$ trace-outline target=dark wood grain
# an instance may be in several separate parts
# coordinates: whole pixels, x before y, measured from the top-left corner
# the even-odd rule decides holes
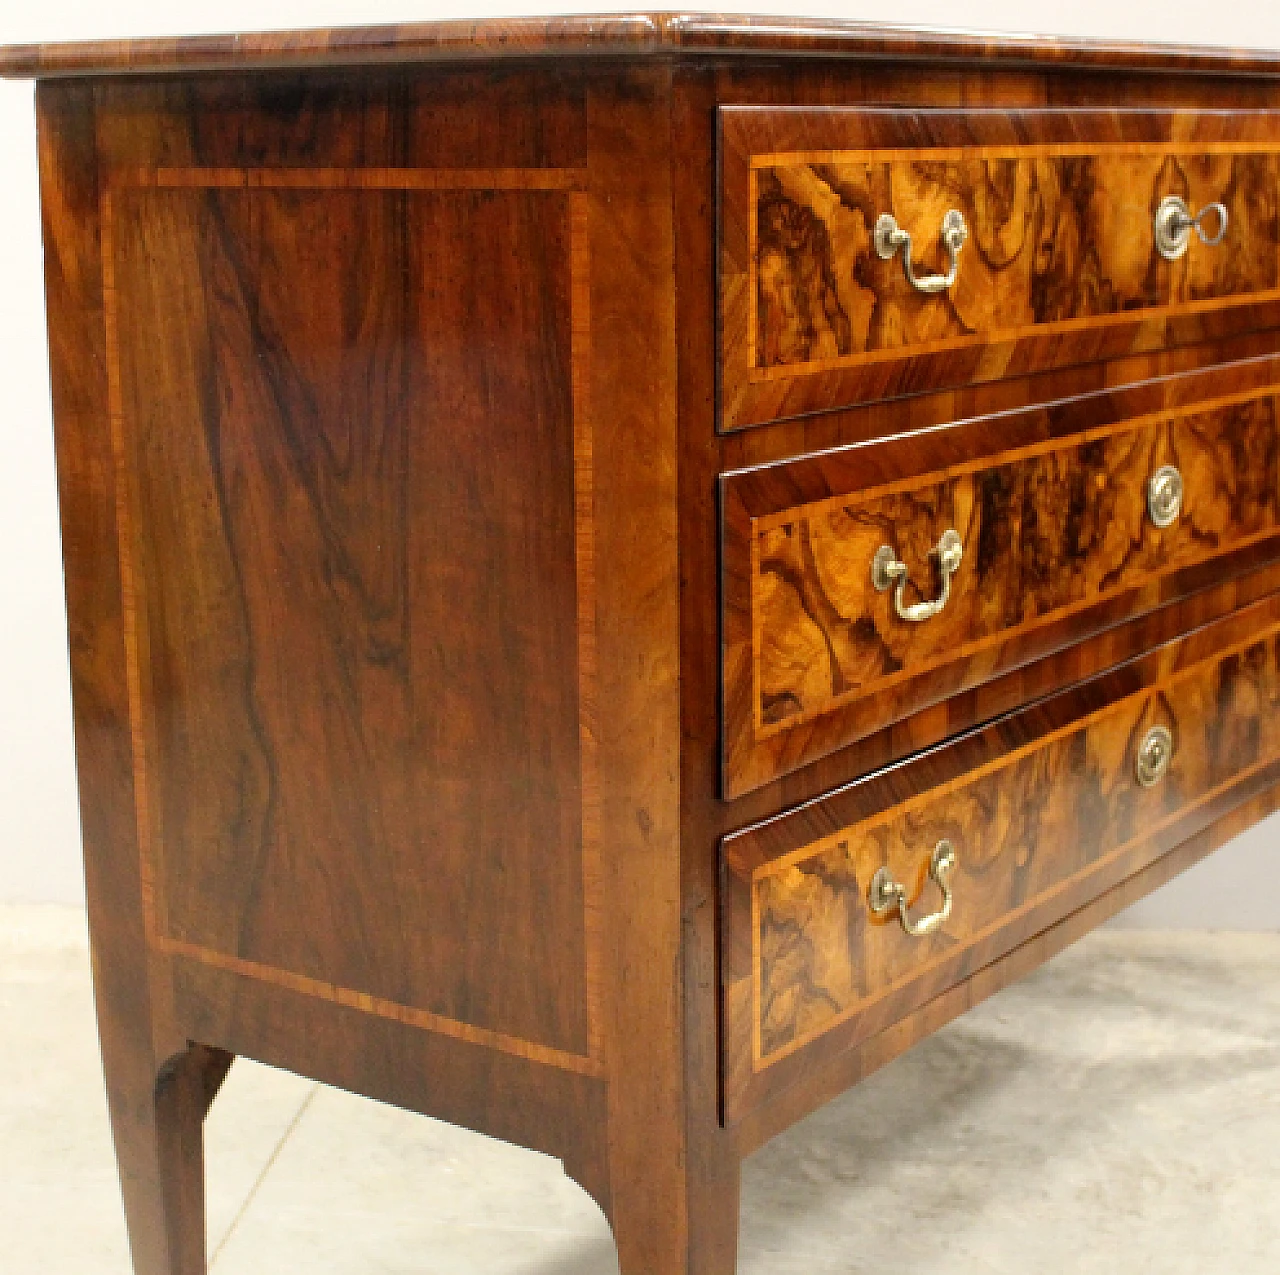
[[[1250,795],[1250,782],[1280,775],[1280,604],[1270,601],[1230,618],[1219,627],[966,738],[906,769],[875,776],[787,818],[727,838],[723,850],[726,873],[726,1087],[729,1116],[736,1119],[770,1089],[784,1087],[807,1063],[804,1053],[859,1043],[1020,940],[1062,918],[1081,889],[1095,892],[1098,875],[1172,828],[1174,844],[1205,825],[1205,814],[1234,790]],[[894,917],[876,918],[867,905],[868,883],[881,865],[906,884],[916,914],[936,908],[940,894],[927,878],[929,854],[940,837],[950,839],[959,855],[953,915],[934,936],[920,940],[904,933]],[[1168,775],[1156,786],[1144,789],[1135,778],[1135,753],[1145,732],[1158,724],[1172,731],[1175,751]]]
[[[647,13],[487,19],[227,35],[0,47],[0,76],[40,77],[329,65],[351,66],[546,57],[671,57],[682,53],[699,62],[709,57],[842,57],[872,60],[965,60],[977,65],[1089,68],[1198,74],[1266,75],[1280,71],[1280,60],[1266,51],[960,32],[932,32],[921,28],[797,17],[765,18],[732,14]]]
[[[63,517],[74,714],[95,1000],[108,1101],[135,1266],[140,1275],[202,1275],[205,1257],[203,1118],[232,1061],[225,1051],[187,1046],[147,941],[131,747],[132,729],[126,662],[128,631],[115,520],[114,465],[108,419],[105,337],[94,103],[85,86],[48,86],[38,93],[41,180],[47,249],[45,263],[61,512]]]
[[[509,1047],[534,1046],[590,1061],[577,648],[571,323],[571,196],[560,193],[180,190],[114,193],[114,298],[108,330],[120,334],[120,314],[154,316],[151,340],[121,342],[118,369],[137,609],[138,655],[156,937],[198,958],[228,958],[429,1015]],[[467,257],[462,247],[474,233],[506,248],[504,260]]]
[[[719,886],[717,856],[705,852],[719,837],[725,807],[715,799],[718,780],[718,658],[714,620],[702,604],[716,592],[718,544],[705,533],[716,525],[717,440],[714,427],[714,380],[708,375],[714,325],[714,296],[712,288],[677,285],[678,420],[677,461],[680,562],[680,621],[681,719],[680,792],[682,966],[685,1101],[691,1213],[703,1221],[691,1234],[689,1271],[731,1275],[737,1270],[741,1160],[735,1133],[722,1123],[721,1068]],[[680,163],[674,166],[676,280],[698,280],[712,277],[710,226],[714,180],[713,137],[708,125],[714,110],[714,85],[705,74],[682,68],[673,82],[672,139]]]
[[[1002,376],[1275,325],[1280,304],[1280,257],[1273,116],[1244,113],[1209,118],[1194,112],[775,110],[743,107],[722,110],[721,272],[723,426],[728,429],[887,396]],[[935,295],[921,294],[906,281],[900,259],[881,260],[871,243],[877,217],[890,212],[913,237],[918,271],[944,271],[937,233],[950,209],[961,211],[970,227],[954,287]],[[1153,222],[1157,206],[1167,195],[1180,195],[1196,210],[1220,200],[1230,212],[1226,238],[1214,249],[1196,241],[1181,260],[1169,263],[1156,251]]]
[[[427,28],[11,54],[0,66],[43,74],[275,65],[272,71],[75,78],[40,88],[50,318],[86,859],[104,1059],[138,1275],[202,1275],[201,1118],[233,1055],[252,1057],[551,1154],[594,1196],[614,1225],[623,1275],[732,1275],[741,1159],[747,1150],[1251,820],[1274,805],[1280,774],[1253,765],[1245,699],[1177,709],[1222,767],[1222,782],[1129,846],[1068,873],[1049,903],[1001,915],[987,939],[966,931],[958,958],[894,975],[907,983],[765,1068],[745,1101],[726,1091],[722,975],[739,967],[739,929],[723,932],[719,841],[763,820],[796,836],[786,853],[978,777],[976,766],[1011,769],[1191,670],[1219,662],[1228,691],[1251,684],[1220,661],[1275,627],[1280,571],[1270,540],[1245,530],[1272,517],[1266,423],[1225,416],[1227,402],[1263,404],[1277,382],[1274,334],[1188,313],[1069,365],[990,354],[999,378],[902,382],[913,395],[717,434],[715,115],[720,106],[1036,111],[1199,117],[1197,145],[1280,106],[1269,59],[1095,47],[959,36],[664,16]],[[732,470],[759,516],[917,494],[915,511],[880,510],[912,538],[976,476],[1052,455],[1130,495],[1134,474],[1081,452],[1131,428],[1204,441],[1215,521],[1186,524],[1222,541],[1162,572],[1139,545],[1125,589],[1063,616],[1048,585],[1036,590],[1038,629],[998,634],[999,659],[922,669],[916,690],[855,730],[837,711],[812,714],[756,789],[720,800],[719,478]],[[1048,842],[1036,852],[1045,872],[1090,848]]]
[[[1280,487],[1280,427],[1276,395],[1265,379],[1253,390],[1239,371],[1229,382],[1239,389],[1216,404],[1111,421],[1126,396],[1101,396],[936,432],[926,441],[849,449],[728,475],[722,486],[726,794],[732,797],[912,710],[959,687],[974,685],[1009,668],[1008,652],[1023,660],[1058,645],[1068,628],[1073,640],[1150,602],[1154,581],[1173,576],[1186,585],[1205,577],[1191,568],[1275,534]],[[943,612],[920,624],[897,616],[891,592],[876,592],[869,567],[880,545],[888,545],[911,566],[907,604],[937,594],[932,549],[949,528],[959,532],[966,551]],[[1168,528],[1155,527],[1148,510],[1148,482],[1158,468],[1176,465],[1185,484],[1183,514]],[[1003,450],[990,460],[981,457],[988,439]],[[1260,361],[1245,372],[1265,377],[1270,365]]]
[[[536,169],[580,170],[586,168],[586,84],[580,75],[534,76],[484,68],[465,68],[420,75],[398,68],[357,77],[329,71],[168,79],[107,79],[94,84],[101,125],[97,139],[104,165],[137,181],[177,180],[174,171],[207,170],[197,183],[221,171],[274,170],[281,181],[290,174],[313,188],[325,173],[348,175],[359,169],[365,182],[404,186],[406,169],[422,174],[419,181],[461,181],[474,170],[503,170],[509,182],[539,180]]]
[[[680,718],[674,251],[671,211],[674,154],[668,129],[649,126],[667,110],[671,79],[665,67],[629,71],[592,98],[589,114],[593,264],[591,402],[599,428],[594,499],[599,595],[601,821],[608,850],[604,865],[611,996],[608,1005],[611,1216],[622,1272],[690,1272],[701,1232],[722,1222],[698,1207],[687,1154],[683,1076],[684,1029],[680,985],[681,964],[679,778]],[[730,1268],[710,1266],[706,1275],[730,1275]]]

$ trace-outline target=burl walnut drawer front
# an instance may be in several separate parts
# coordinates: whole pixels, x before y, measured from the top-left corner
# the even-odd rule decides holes
[[[725,882],[726,1110],[731,1122],[843,1050],[872,1037],[1132,874],[1274,779],[1280,755],[1280,602],[1269,600],[1129,666],[784,816],[727,838],[722,848]]]
[[[1280,322],[1280,113],[1129,110],[903,110],[827,108],[727,107],[720,111],[721,424],[730,429],[902,394],[978,382],[1270,326]]]
[[[1149,386],[968,423],[907,440],[842,449],[724,476],[723,491],[724,793],[735,797],[929,705],[1237,571],[1237,563],[1274,553],[1280,500],[1280,391],[1266,383],[1201,403],[1123,416],[1157,394]],[[1266,378],[1277,371],[1266,359],[1235,375]],[[994,439],[1007,446],[995,456],[972,460]],[[1186,381],[1225,385],[1227,374],[1215,372]]]

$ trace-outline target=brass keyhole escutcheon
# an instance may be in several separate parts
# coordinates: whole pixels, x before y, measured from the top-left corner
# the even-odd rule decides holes
[[[1184,199],[1177,195],[1166,197],[1158,207],[1154,221],[1154,238],[1158,253],[1167,260],[1176,261],[1185,254],[1190,244],[1193,231],[1205,246],[1215,247],[1221,244],[1227,233],[1229,216],[1226,206],[1219,202],[1210,203],[1193,215]],[[1205,227],[1206,219],[1212,219],[1215,224],[1215,233],[1209,234]]]
[[[1151,476],[1148,485],[1148,512],[1154,525],[1160,529],[1167,528],[1177,520],[1183,508],[1184,484],[1180,471],[1174,465],[1164,465]]]
[[[1138,783],[1145,788],[1151,788],[1164,779],[1170,767],[1174,752],[1174,739],[1171,731],[1163,726],[1155,726],[1148,730],[1140,742],[1135,761],[1135,772]]]

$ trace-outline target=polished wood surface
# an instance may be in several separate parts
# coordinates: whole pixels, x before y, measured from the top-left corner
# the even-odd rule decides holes
[[[841,1048],[859,1043],[1005,951],[1027,934],[1060,920],[1095,879],[1136,852],[1150,856],[1152,840],[1176,827],[1178,840],[1198,830],[1223,794],[1280,772],[1280,606],[1272,601],[1233,617],[1220,627],[991,727],[917,763],[725,840],[726,1103],[730,1118],[737,1118],[773,1086],[782,1087],[806,1066],[805,1049],[838,1030]],[[953,914],[936,934],[921,939],[904,933],[895,913],[877,918],[868,907],[868,886],[880,866],[906,885],[916,915],[939,907],[940,891],[927,877],[930,852],[942,837],[952,841],[958,856]],[[1155,725],[1172,732],[1174,752],[1168,774],[1152,788],[1139,784],[1134,764],[1142,738]]]
[[[680,747],[679,550],[676,492],[674,237],[670,216],[675,160],[668,131],[647,126],[667,103],[671,85],[666,69],[658,68],[618,76],[589,94],[588,141],[591,160],[591,412],[599,427],[594,455],[592,501],[597,566],[600,699],[596,721],[600,736],[603,926],[608,947],[607,1044],[610,1216],[622,1272],[691,1271],[705,1232],[723,1227],[723,1217],[699,1206],[699,1184],[689,1170],[683,1068],[683,1009],[679,992],[681,883],[678,756]]]
[[[903,1018],[892,1028],[812,1066],[803,1081],[772,1096],[770,1101],[744,1114],[741,1123],[735,1126],[736,1146],[746,1155],[904,1052],[995,993],[1026,976],[1096,928],[1166,884],[1280,808],[1280,790],[1273,780],[1270,786],[1255,784],[1261,790],[1238,805],[1233,799],[1216,806],[1210,823],[1202,830],[1077,907],[1065,917]]]
[[[999,376],[901,382],[911,397],[865,401],[723,434],[718,389],[718,110],[923,111],[1201,117],[1260,154],[1277,142],[1257,121],[1280,108],[1280,64],[1264,56],[945,36],[843,25],[644,15],[7,52],[0,69],[38,75],[50,325],[85,850],[104,1061],[137,1275],[203,1275],[202,1117],[234,1055],[245,1055],[551,1154],[598,1200],[614,1228],[623,1275],[731,1275],[736,1265],[740,1160],[752,1147],[1273,808],[1280,785],[1249,726],[1247,650],[1279,624],[1270,416],[1277,378],[1274,332],[1222,317],[1270,314],[1253,302],[1139,324],[1146,336],[1098,340],[1080,362],[990,359]],[[856,995],[877,970],[902,984],[754,1072],[721,993],[752,929],[721,924],[743,898],[720,843],[802,850],[871,818],[902,832],[945,786],[971,794],[1087,738],[1140,702],[1164,712],[1191,678],[1217,666],[1221,703],[1178,701],[1178,719],[1218,778],[1121,850],[1099,805],[1096,840],[1025,846],[1050,888],[1046,903],[994,891],[988,936],[962,929],[956,955],[926,969],[876,930],[878,963],[844,976]],[[985,649],[943,664],[944,642],[892,686],[892,650],[861,695],[773,722],[732,800],[722,784],[723,725],[754,708],[739,679],[721,717],[721,567],[728,629],[750,613],[750,519],[816,527],[846,505],[902,530],[904,553],[967,500],[978,542],[994,538],[1003,619],[964,612]],[[1114,556],[1106,525],[1046,508],[1039,539],[1024,510],[1092,480],[1130,514],[1144,460],[1177,448],[1197,507],[1159,546],[1143,532]],[[1023,524],[1007,530],[982,482],[1018,494]],[[1024,540],[1070,564],[1061,583],[1037,576]],[[787,962],[772,961],[777,1007],[786,999]],[[1025,849],[1006,839],[986,878]]]
[[[71,604],[84,639],[73,642],[90,880],[101,939],[100,1013],[137,1268],[144,1275],[201,1270],[199,1116],[184,1096],[206,1072],[185,1059],[188,1039],[290,1068],[557,1155],[611,1215],[629,1268],[659,1269],[687,1244],[676,1063],[654,1066],[656,1038],[678,1059],[675,988],[635,984],[633,970],[676,965],[678,865],[670,755],[678,746],[674,676],[675,519],[670,475],[648,463],[675,424],[656,387],[673,375],[661,276],[664,149],[634,119],[653,110],[662,75],[541,86],[524,73],[441,75],[426,83],[392,73],[363,88],[328,79],[41,87],[52,343],[62,354],[58,416]],[[123,803],[99,837],[91,813]]]
[[[128,685],[124,673],[126,630],[119,549],[115,532],[112,440],[108,429],[96,159],[91,92],[79,86],[39,97],[39,149],[47,255],[45,264],[60,503],[63,518],[73,702],[95,1003],[109,1110],[137,1271],[189,1275],[204,1271],[205,1227],[202,1126],[207,1094],[204,1050],[191,1049],[173,1028],[171,1004],[151,991],[155,964],[144,929]]]
[[[700,61],[711,55],[733,58],[782,55],[927,61],[942,59],[1007,66],[1120,68],[1176,73],[1273,74],[1280,71],[1280,57],[1267,51],[956,31],[936,32],[920,28],[793,16],[784,18],[657,11],[625,14],[483,19],[223,35],[0,47],[0,76],[39,77],[250,69],[324,65],[352,66],[551,57],[671,57],[682,53]]]
[[[1204,115],[1198,112],[797,110],[722,108],[721,272],[723,425],[731,428],[936,386],[960,384],[1277,324],[1280,319],[1280,235],[1277,231],[1277,122],[1271,114]],[[960,211],[969,226],[953,287],[926,295],[906,281],[900,255],[882,261],[872,242],[877,218],[890,213],[912,238],[916,272],[945,273],[939,230],[949,210]],[[1154,219],[1160,202],[1176,194],[1194,211],[1221,201],[1229,219],[1222,243],[1211,247],[1196,239],[1178,262],[1163,259],[1155,246]]]
[[[721,753],[721,718],[715,707],[720,667],[720,633],[716,618],[720,566],[714,490],[721,474],[877,439],[900,437],[903,450],[924,449],[956,423],[992,416],[972,455],[999,453],[1002,414],[1050,403],[1065,432],[1084,428],[1100,407],[1093,394],[1121,398],[1109,420],[1203,402],[1204,381],[1177,374],[1221,364],[1222,389],[1253,385],[1255,360],[1274,356],[1273,333],[1243,335],[920,394],[914,397],[795,419],[717,437],[715,296],[703,287],[680,288],[683,755],[683,832],[686,848],[686,994],[691,1092],[706,1097],[718,1083],[707,1051],[720,1037],[711,978],[724,958],[709,914],[721,891],[701,849],[720,837],[813,801],[850,779],[893,764],[1199,628],[1274,592],[1280,580],[1274,564],[1243,562],[1224,579],[1181,580],[1173,597],[1170,576],[1150,595],[1150,611],[1078,641],[1064,631],[1060,647],[968,690],[949,688],[939,673],[930,674],[944,698],[889,727],[829,753],[728,803],[716,799]],[[1271,109],[1280,103],[1273,84],[1261,81],[1179,81],[1171,77],[1081,76],[986,72],[977,66],[933,71],[831,61],[768,68],[718,67],[708,76],[689,71],[677,81],[677,149],[681,156],[677,256],[681,279],[714,279],[716,245],[705,229],[719,166],[707,125],[719,103],[788,106],[918,103],[937,107],[1132,106]],[[794,1084],[771,1088],[740,1121],[716,1132],[701,1109],[691,1114],[692,1148],[707,1182],[708,1208],[721,1208],[734,1189],[730,1163],[976,1002],[1034,966],[1273,808],[1275,788],[1263,776],[1257,799],[1235,792],[1216,802],[1212,831],[1179,843],[1176,829],[1129,855],[1082,888],[1065,920],[1040,932],[1028,929],[1016,948],[859,1045],[848,1047],[833,1032],[829,1054],[810,1050]],[[1079,395],[1084,419],[1069,425]]]
[[[134,616],[131,680],[137,685],[136,768],[146,775],[144,867],[153,943],[193,958],[324,994],[366,1000],[372,1010],[599,1074],[596,936],[598,849],[581,813],[597,801],[579,745],[596,743],[579,710],[596,687],[578,661],[577,611],[595,620],[591,579],[578,575],[574,496],[575,448],[590,452],[589,424],[573,413],[573,270],[584,273],[586,244],[575,245],[573,193],[491,189],[333,193],[326,184],[283,191],[199,187],[196,175],[163,192],[112,187],[106,221],[108,373],[119,400],[121,533]],[[122,317],[142,313],[156,325],[147,342],[122,340]],[[471,259],[462,248],[473,233],[506,247],[502,258]],[[279,925],[304,898],[306,925]]]
[[[1204,575],[1185,570],[1248,544],[1275,543],[1280,495],[1280,402],[1266,378],[1278,369],[1269,360],[1223,375],[1195,377],[1208,394],[1231,386],[1235,392],[1201,407],[1109,420],[1126,395],[1078,398],[1067,409],[1045,408],[935,432],[927,441],[852,448],[727,475],[722,486],[726,794],[731,797],[897,718],[961,686],[972,686],[1061,641],[1068,626],[1074,640],[1150,603],[1152,583],[1169,575],[1186,582]],[[896,613],[892,591],[877,591],[870,566],[880,546],[888,545],[909,567],[907,605],[938,594],[934,550],[946,530],[958,531],[965,550],[944,610],[924,622],[906,621]],[[1171,526],[1158,528],[1148,510],[1148,481],[1166,465],[1176,466],[1184,481],[1183,512]],[[993,460],[981,455],[992,444],[1001,448]]]

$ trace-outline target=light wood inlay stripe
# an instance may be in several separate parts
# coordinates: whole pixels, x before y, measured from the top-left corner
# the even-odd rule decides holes
[[[103,301],[109,422],[115,468],[115,514],[119,551],[123,625],[125,646],[138,840],[140,851],[140,883],[145,932],[152,943],[158,935],[156,890],[147,758],[143,728],[144,716],[142,674],[143,663],[139,650],[139,581],[134,562],[132,502],[130,498],[122,384],[119,363],[118,297],[115,273],[114,238],[114,202],[109,190],[100,197],[100,239],[102,246]]]
[[[982,345],[995,345],[1025,338],[1084,331],[1148,320],[1192,315],[1263,304],[1280,299],[1280,289],[1267,289],[1224,297],[1144,307],[1135,311],[1123,311],[1007,328],[985,329],[981,332],[898,347],[890,347],[858,352],[837,358],[748,368],[748,379],[754,383],[791,380],[810,374],[851,367]],[[754,297],[757,287],[755,258],[753,254],[750,270],[750,292]]]
[[[330,170],[306,168],[181,168],[116,171],[110,179],[115,187],[146,189],[274,189],[379,190],[572,191],[585,189],[585,171],[572,169],[447,169],[431,170],[380,168]]]
[[[936,803],[1014,765],[1018,761],[1088,729],[1093,724],[1122,712],[1127,705],[1156,699],[1183,681],[1204,675],[1205,669],[1267,642],[1280,633],[1280,623],[1273,623],[1200,661],[1112,703],[952,779],[784,855],[755,866],[751,872],[752,1068],[757,1075],[955,958],[957,950],[981,944],[1023,916],[1096,875],[1135,846],[1218,799],[1253,776],[1276,764],[1275,755],[1264,756],[1160,817],[1144,824],[1139,832],[1095,859],[1086,867],[996,916],[988,925],[965,935],[960,943],[912,967],[900,977],[831,1014],[819,1024],[766,1054],[763,1047],[763,967],[760,883],[890,823]]]
[[[1235,142],[1183,141],[1137,143],[1129,142],[1089,142],[1032,145],[1001,144],[935,148],[833,149],[753,154],[750,158],[750,167],[757,170],[790,165],[881,164],[981,160],[1092,157],[1141,157],[1175,155],[1239,155],[1280,153],[1280,143],[1265,140]]]
[[[155,948],[166,955],[193,960],[204,965],[363,1012],[585,1076],[599,1077],[604,1073],[600,1061],[470,1025],[358,991],[211,950],[164,935],[157,935],[154,940]]]
[[[578,631],[579,709],[581,764],[581,815],[586,958],[588,1048],[591,1059],[604,1061],[603,1018],[603,906],[601,805],[598,754],[598,653],[597,649],[593,425],[590,402],[590,281],[589,196],[577,190],[570,195],[571,239],[571,373],[574,426],[574,480]]]
[[[589,1077],[603,1076],[601,836],[596,714],[598,701],[592,430],[589,396],[590,313],[589,204],[581,171],[572,170],[259,170],[181,168],[113,173],[100,196],[102,260],[109,416],[115,467],[116,507],[140,855],[140,876],[146,935],[154,952],[183,958],[377,1016]],[[578,587],[582,834],[588,1054],[584,1056],[475,1026],[420,1009],[177,939],[166,932],[156,870],[163,845],[149,793],[145,723],[150,719],[142,580],[136,564],[135,527],[120,363],[119,300],[115,276],[114,190],[283,188],[424,191],[505,190],[564,192],[570,206],[571,368],[575,466],[575,571]]]

